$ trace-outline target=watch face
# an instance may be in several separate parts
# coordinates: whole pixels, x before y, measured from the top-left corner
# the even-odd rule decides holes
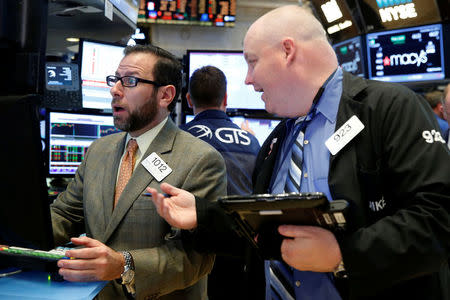
[[[132,282],[134,278],[134,271],[126,267],[124,272],[121,275],[122,280],[122,284],[128,284]]]

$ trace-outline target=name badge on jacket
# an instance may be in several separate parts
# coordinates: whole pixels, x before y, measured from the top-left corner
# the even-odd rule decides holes
[[[172,169],[165,163],[163,159],[161,159],[154,151],[153,153],[149,155],[146,159],[141,162],[142,164],[153,177],[159,182],[160,182],[172,172]]]
[[[364,125],[355,114],[346,122],[337,130],[335,132],[332,136],[328,138],[325,144],[332,155],[334,155],[337,153],[347,144],[359,133],[364,129]]]

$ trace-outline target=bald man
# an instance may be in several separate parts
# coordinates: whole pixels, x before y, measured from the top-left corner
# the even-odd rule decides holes
[[[347,230],[339,236],[321,227],[284,225],[278,227],[278,232],[284,239],[280,247],[281,261],[266,261],[266,299],[448,299],[450,292],[448,257],[450,250],[450,164],[449,153],[441,136],[436,134],[439,130],[427,102],[402,85],[366,80],[342,71],[322,26],[309,12],[298,6],[286,6],[274,10],[261,17],[249,29],[244,40],[244,54],[249,69],[245,81],[261,94],[267,111],[285,117],[261,147],[253,176],[253,193],[323,192],[329,200],[344,199],[348,201]],[[161,189],[172,196],[167,198],[150,188],[158,211],[171,225],[213,235],[218,225],[213,214],[220,214],[219,208],[202,206],[190,193],[164,184]],[[203,244],[214,250],[214,245],[207,238]],[[263,248],[268,245],[263,244],[259,236],[258,241]]]

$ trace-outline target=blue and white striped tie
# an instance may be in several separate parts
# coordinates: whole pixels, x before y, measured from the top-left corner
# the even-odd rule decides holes
[[[307,122],[311,120],[315,113],[314,110],[308,116],[300,118],[296,120],[293,131],[294,133],[299,132],[292,146],[290,163],[284,190],[287,193],[296,192],[296,193],[300,192],[300,188],[302,172],[303,154],[304,132]],[[281,300],[295,300],[295,294],[293,282],[293,269],[283,262],[273,260],[266,263],[269,269],[270,294],[270,298],[266,296],[266,299]]]
[[[294,132],[296,132],[299,126],[301,126],[296,139],[292,146],[290,163],[285,185],[285,193],[297,192],[296,193],[300,192],[300,188],[302,172],[303,154],[304,132],[304,127],[303,122],[307,122],[310,116],[304,121],[305,117],[298,119],[295,126]]]

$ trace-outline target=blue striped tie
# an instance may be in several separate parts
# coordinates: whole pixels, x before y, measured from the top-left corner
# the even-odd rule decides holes
[[[308,115],[305,121],[305,117],[301,118],[297,120],[294,128],[294,132],[299,132],[295,141],[292,145],[291,158],[288,172],[285,185],[285,193],[297,192],[296,193],[300,192],[300,187],[302,171],[303,155],[304,129],[306,124],[304,124],[312,118]]]
[[[304,132],[307,124],[315,115],[315,108],[306,117],[302,117],[296,120],[293,130],[294,134],[298,132],[296,139],[292,145],[291,156],[289,168],[284,189],[287,194],[292,192],[299,193],[300,189],[302,171],[303,155]],[[295,295],[293,281],[293,269],[283,262],[273,260],[268,262],[269,271],[270,293],[270,298],[266,297],[266,298],[276,300],[286,300],[295,299]]]

